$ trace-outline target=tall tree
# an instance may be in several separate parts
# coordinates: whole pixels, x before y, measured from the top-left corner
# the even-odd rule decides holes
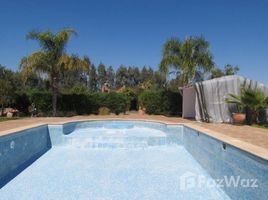
[[[86,89],[88,85],[88,80],[89,72],[91,64],[90,60],[88,60],[89,66],[87,67],[90,67],[86,70],[83,68],[76,68],[62,71],[60,75],[60,86],[61,90],[69,90],[72,88],[82,87]]]
[[[154,73],[154,72],[151,67],[148,67],[144,66],[141,71],[141,82],[147,82],[153,79]]]
[[[97,77],[96,68],[94,64],[92,64],[89,72],[89,87],[90,91],[95,92],[97,91]]]
[[[21,82],[19,77],[18,74],[8,69],[0,64],[0,107],[1,105],[0,115],[4,114],[3,113],[4,106],[9,103],[11,103],[13,98],[14,98],[15,92],[21,85]]]
[[[128,72],[127,70],[128,75],[128,79],[127,84],[128,87],[134,87],[136,85],[136,81],[135,72],[133,67],[128,67]]]
[[[52,91],[52,96],[53,116],[56,116],[57,106],[57,101],[58,87],[60,75],[62,71],[77,68],[82,68],[86,70],[89,68],[89,59],[85,57],[83,60],[78,57],[73,55],[71,56],[66,53],[66,46],[72,35],[76,34],[74,30],[68,29],[64,29],[56,33],[50,32],[51,31],[39,32],[33,31],[28,33],[26,38],[29,39],[38,41],[41,48],[40,50],[33,53],[29,56],[22,59],[20,64],[22,72],[26,78],[29,73],[36,71],[41,71],[47,74],[49,78],[50,82],[50,86]]]
[[[106,69],[104,64],[100,63],[98,66],[98,85],[100,90],[102,86],[106,83],[107,79],[106,73]]]
[[[112,67],[113,66],[109,66],[107,70],[107,81],[110,87],[113,88],[114,88],[115,84],[115,73]]]
[[[128,71],[126,67],[122,65],[117,69],[116,76],[116,87],[119,87],[126,86],[128,81]]]
[[[155,89],[162,89],[166,87],[166,76],[162,73],[158,71],[155,71],[154,73],[153,80],[153,84]]]
[[[202,37],[189,37],[183,41],[176,39],[172,39],[167,41],[164,45],[162,59],[160,65],[160,70],[168,74],[170,69],[171,68],[175,69],[175,72],[180,74],[180,78],[182,79],[182,84],[185,85],[193,81],[196,76],[199,72],[204,73],[209,72],[213,69],[214,65],[213,59],[212,55],[209,50],[209,43]]]

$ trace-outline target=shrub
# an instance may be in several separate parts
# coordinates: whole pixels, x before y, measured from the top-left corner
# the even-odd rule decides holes
[[[131,88],[127,88],[125,89],[124,89],[122,93],[126,95],[127,101],[127,110],[138,110],[138,96],[136,92],[132,89]]]
[[[30,103],[34,103],[37,110],[37,112],[50,113],[52,109],[52,105],[51,100],[52,102],[52,96],[50,92],[42,91],[30,91],[28,94],[28,95],[30,102]]]
[[[92,113],[93,105],[92,99],[91,99],[90,95],[86,94],[79,94],[73,93],[71,94],[60,94],[58,97],[58,109],[59,111],[75,113],[79,115],[88,114]]]
[[[117,114],[121,113],[125,113],[127,109],[127,99],[125,94],[121,93],[112,92],[110,93],[94,93],[92,96],[93,99],[95,103],[94,108],[94,110],[98,110],[101,107],[106,107],[110,109],[113,113]]]
[[[177,116],[182,114],[182,97],[180,93],[178,92],[168,91],[168,90],[166,91],[162,91],[161,93],[163,104],[163,114],[168,115],[175,115]]]
[[[58,111],[57,112],[58,116],[68,116],[90,114],[98,114],[101,107],[105,107],[115,114],[124,113],[126,112],[128,103],[127,95],[123,93],[118,93],[114,92],[108,93],[101,93],[99,92],[91,94],[83,93],[78,94],[76,93],[63,93],[58,95],[57,107]],[[33,102],[37,110],[37,116],[52,116],[52,96],[50,92],[36,91],[35,90],[28,92],[21,92],[16,95],[15,102],[15,107],[25,114],[29,114],[28,108]]]
[[[182,112],[182,96],[178,93],[180,92],[175,92],[164,90],[166,91],[146,91],[142,92],[139,96],[139,105],[144,108],[145,108],[147,114],[154,114],[175,115],[180,115]]]
[[[98,111],[98,114],[101,115],[109,115],[110,113],[110,109],[106,107],[100,107]]]
[[[17,92],[15,95],[14,100],[15,108],[19,110],[20,113],[26,114],[30,113],[28,111],[28,108],[31,104],[29,98],[29,96],[25,93],[27,92]]]
[[[145,91],[141,93],[139,97],[139,104],[141,107],[146,109],[146,113],[151,114],[161,114],[162,112],[162,105],[163,107],[161,93],[156,91]]]

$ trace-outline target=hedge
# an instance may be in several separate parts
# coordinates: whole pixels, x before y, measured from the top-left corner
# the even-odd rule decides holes
[[[97,110],[101,107],[106,107],[110,109],[113,113],[117,114],[121,113],[125,113],[127,110],[127,97],[125,94],[121,93],[112,92],[110,93],[95,93],[91,95],[91,97],[94,101],[95,105],[94,106],[94,111],[99,111]]]
[[[98,114],[100,108],[105,107],[109,109],[113,113],[119,114],[120,113],[125,113],[130,107],[130,102],[137,99],[136,94],[132,92],[128,92],[122,93],[113,92],[107,93],[95,92],[97,93],[84,93],[80,94],[72,93],[63,93],[58,95],[58,99],[57,108],[59,116],[66,116],[90,114]],[[178,115],[182,113],[182,99],[181,95],[177,92],[167,91],[144,91],[138,96],[138,100],[139,106],[146,108],[146,113],[151,114]],[[33,102],[38,110],[36,111],[41,115],[46,116],[50,116],[52,113],[52,95],[50,92],[42,91],[32,91],[28,92],[21,92],[16,94],[15,103],[15,107],[20,111],[28,115],[28,108]],[[135,104],[134,110],[136,106]]]
[[[182,112],[182,97],[179,92],[167,91],[143,91],[139,96],[139,105],[144,108],[145,108],[147,114],[155,114],[174,115],[180,115]]]
[[[118,114],[126,112],[127,108],[127,96],[122,93],[110,92],[112,93],[104,93],[82,94],[71,93],[63,94],[58,94],[57,109],[58,115],[62,116],[67,115],[73,115],[94,114],[98,114],[99,108],[104,107],[110,108],[111,112]],[[40,91],[32,91],[28,92],[21,92],[16,94],[15,107],[25,114],[28,114],[28,108],[31,103],[34,103],[38,113],[43,113],[41,114],[47,116],[51,115],[52,109],[52,95],[50,92]]]

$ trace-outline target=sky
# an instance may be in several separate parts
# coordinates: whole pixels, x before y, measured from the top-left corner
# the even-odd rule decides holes
[[[44,31],[45,30],[58,31],[62,28],[72,28],[76,30],[78,35],[72,38],[67,47],[67,52],[76,54],[81,56],[88,55],[93,63],[97,65],[101,62],[108,66],[117,67],[122,64],[128,66],[150,66],[157,70],[160,63],[163,45],[166,40],[175,37],[182,39],[191,36],[203,36],[210,44],[210,48],[217,66],[221,68],[226,64],[238,65],[240,69],[240,75],[268,84],[268,0],[161,0],[87,0],[27,0],[0,0],[0,64],[14,70],[18,70],[20,59],[39,49],[38,42],[26,40],[25,35],[32,30]]]

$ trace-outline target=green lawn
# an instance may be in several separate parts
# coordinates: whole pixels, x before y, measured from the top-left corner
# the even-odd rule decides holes
[[[19,118],[17,117],[10,118],[4,117],[0,117],[0,122],[5,121],[11,120],[15,120]]]
[[[257,124],[259,125],[252,125],[255,127],[261,128],[268,129],[268,124],[261,124],[263,125]]]

